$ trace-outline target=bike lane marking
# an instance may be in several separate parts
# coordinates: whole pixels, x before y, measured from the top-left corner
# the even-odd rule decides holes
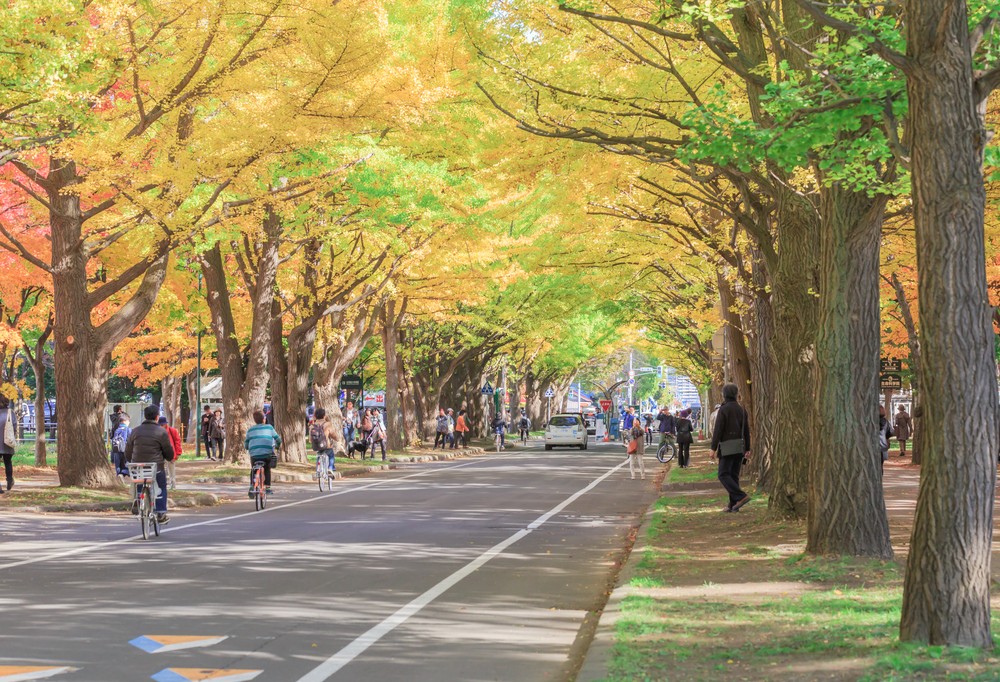
[[[396,478],[384,479],[348,489],[316,496],[276,506],[271,506],[263,510],[246,512],[229,516],[223,516],[189,524],[160,529],[161,535],[193,528],[226,522],[263,514],[369,489],[375,487],[440,472],[457,469],[496,459],[498,457],[483,457],[473,461],[447,467],[430,469]],[[141,533],[124,538],[82,546],[71,549],[0,565],[0,570],[4,570],[64,558],[135,541],[142,538]],[[0,682],[8,682],[1,677]]]
[[[144,635],[129,641],[130,644],[148,653],[163,653],[193,648],[202,648],[212,646],[226,640],[229,636],[196,636],[174,635]]]
[[[429,589],[365,632],[305,675],[299,678],[297,682],[325,682],[368,649],[457,584],[510,547],[539,528],[578,499],[594,489],[601,483],[628,463],[623,461],[609,470],[532,522],[503,541],[495,545],[461,568],[443,579]]]
[[[254,679],[261,674],[263,670],[235,669],[212,669],[190,668],[166,668],[150,677],[157,682],[247,682]]]
[[[78,670],[78,668],[63,666],[56,667],[46,666],[21,666],[14,665],[10,666],[0,666],[0,682],[24,682],[48,678],[57,675]]]

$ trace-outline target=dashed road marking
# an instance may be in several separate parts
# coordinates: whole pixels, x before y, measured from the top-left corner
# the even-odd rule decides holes
[[[297,681],[300,682],[324,682],[384,637],[434,601],[440,596],[511,546],[532,533],[575,501],[590,491],[628,463],[624,461],[609,470],[532,522],[501,542],[495,545],[461,568],[445,578],[358,637]]]

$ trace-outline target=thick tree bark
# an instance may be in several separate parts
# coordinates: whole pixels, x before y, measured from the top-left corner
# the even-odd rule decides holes
[[[818,456],[812,459],[808,516],[807,551],[811,553],[891,558],[893,554],[883,493],[878,430],[878,378],[880,341],[879,268],[879,243],[886,197],[871,198],[835,184],[821,189],[820,304],[819,330],[816,347],[816,388]]]
[[[753,389],[753,422],[754,430],[753,447],[754,455],[747,469],[747,473],[761,491],[770,492],[773,482],[771,473],[776,429],[774,391],[775,373],[770,350],[774,335],[774,316],[770,297],[768,276],[765,263],[757,248],[751,247],[751,281],[748,294],[750,305],[743,325],[753,333],[748,334],[748,354],[750,361],[750,372]],[[722,399],[720,395],[716,400],[710,400],[710,410]]]
[[[922,437],[923,433],[922,420],[923,409],[922,405],[923,399],[920,387],[920,347],[919,338],[909,301],[902,285],[896,273],[892,273],[889,280],[894,289],[897,301],[907,334],[907,340],[910,357],[910,369],[912,373],[911,386],[912,403],[910,411],[913,427],[911,437],[912,443],[910,447],[911,460],[913,464],[921,464],[922,458]]]
[[[58,427],[57,432],[58,472],[61,485],[106,488],[117,485],[105,445],[105,419],[107,378],[111,352],[148,313],[164,280],[167,264],[167,255],[155,255],[146,267],[141,282],[131,298],[99,326],[94,327],[91,314],[97,299],[88,289],[87,264],[91,257],[83,235],[84,214],[74,187],[79,181],[74,162],[53,158],[49,161],[49,173],[43,184],[50,207],[51,256],[53,287],[56,396]]]
[[[732,382],[736,384],[740,393],[740,402],[751,416],[751,432],[756,433],[753,417],[755,413],[753,398],[754,393],[751,378],[751,370],[746,341],[742,326],[742,319],[737,308],[736,297],[729,283],[721,272],[717,273],[717,283],[724,322],[724,331],[727,344],[730,375]]]
[[[399,351],[400,329],[407,306],[405,298],[402,302],[392,301],[387,303],[382,315],[382,341],[386,364],[386,398],[385,403],[387,447],[391,450],[402,450],[407,444],[403,421],[403,385],[403,360]]]
[[[52,332],[54,321],[50,312],[47,324],[41,335],[37,338],[32,348],[25,343],[23,347],[34,375],[36,387],[34,397],[35,431],[35,467],[47,467],[47,454],[45,420],[45,412],[46,398],[44,378],[45,368],[45,347]],[[18,422],[22,422],[19,417]]]
[[[802,517],[806,515],[810,463],[816,452],[814,435],[816,428],[813,371],[817,322],[817,303],[812,291],[818,290],[817,273],[818,222],[814,210],[804,199],[786,194],[781,197],[778,212],[779,234],[776,264],[772,271],[772,300],[775,323],[775,332],[771,348],[775,375],[775,420],[778,427],[775,433],[772,468],[773,482],[768,508],[781,514]]]
[[[217,347],[217,359],[221,377],[226,437],[226,457],[233,462],[246,460],[245,435],[252,422],[252,412],[262,408],[266,394],[271,344],[272,305],[279,261],[280,219],[269,210],[264,219],[265,241],[260,247],[253,289],[250,293],[252,304],[252,316],[248,362],[244,368],[243,349],[237,339],[230,292],[220,246],[216,244],[203,255],[201,264],[208,295],[208,301]]]
[[[281,460],[285,462],[304,463],[308,462],[305,431],[309,384],[309,376],[312,365],[312,357],[316,339],[316,325],[311,318],[305,319],[289,333],[286,344],[283,331],[283,321],[279,310],[280,306],[276,300],[273,304],[271,364],[271,406],[273,411],[275,427],[282,439]]]
[[[176,428],[180,428],[180,405],[181,403],[182,377],[178,376],[168,376],[163,379],[161,383],[161,413],[166,416],[170,425]]]
[[[966,3],[962,1],[907,0],[906,9],[909,117],[912,158],[912,181],[919,279],[918,286],[921,327],[921,386],[925,399],[923,406],[924,448],[920,487],[906,569],[900,633],[904,641],[992,648],[990,619],[990,566],[998,439],[996,370],[985,267],[984,226],[985,196],[982,169],[984,145],[987,139],[982,110],[987,92],[979,92],[974,81]]]

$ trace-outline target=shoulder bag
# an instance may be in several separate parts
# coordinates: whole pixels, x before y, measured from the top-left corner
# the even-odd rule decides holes
[[[5,445],[12,448],[16,448],[16,436],[14,431],[12,418],[13,416],[12,411],[8,408],[6,417],[3,435],[3,441]]]

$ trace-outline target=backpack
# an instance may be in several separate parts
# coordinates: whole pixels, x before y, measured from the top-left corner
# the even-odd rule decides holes
[[[317,452],[328,449],[328,442],[323,422],[318,421],[314,421],[310,428],[309,434],[310,438],[310,442],[312,450]]]
[[[530,423],[527,417],[521,417],[519,424],[522,429],[527,429],[530,427]]]
[[[693,426],[689,419],[681,419],[677,426],[677,433],[678,431],[677,442],[680,444],[690,444],[693,440]]]
[[[125,428],[119,426],[114,433],[112,441],[112,450],[123,454],[126,449],[126,439]]]
[[[438,433],[448,433],[448,420],[447,416],[439,416],[437,419],[437,424],[436,429]]]

